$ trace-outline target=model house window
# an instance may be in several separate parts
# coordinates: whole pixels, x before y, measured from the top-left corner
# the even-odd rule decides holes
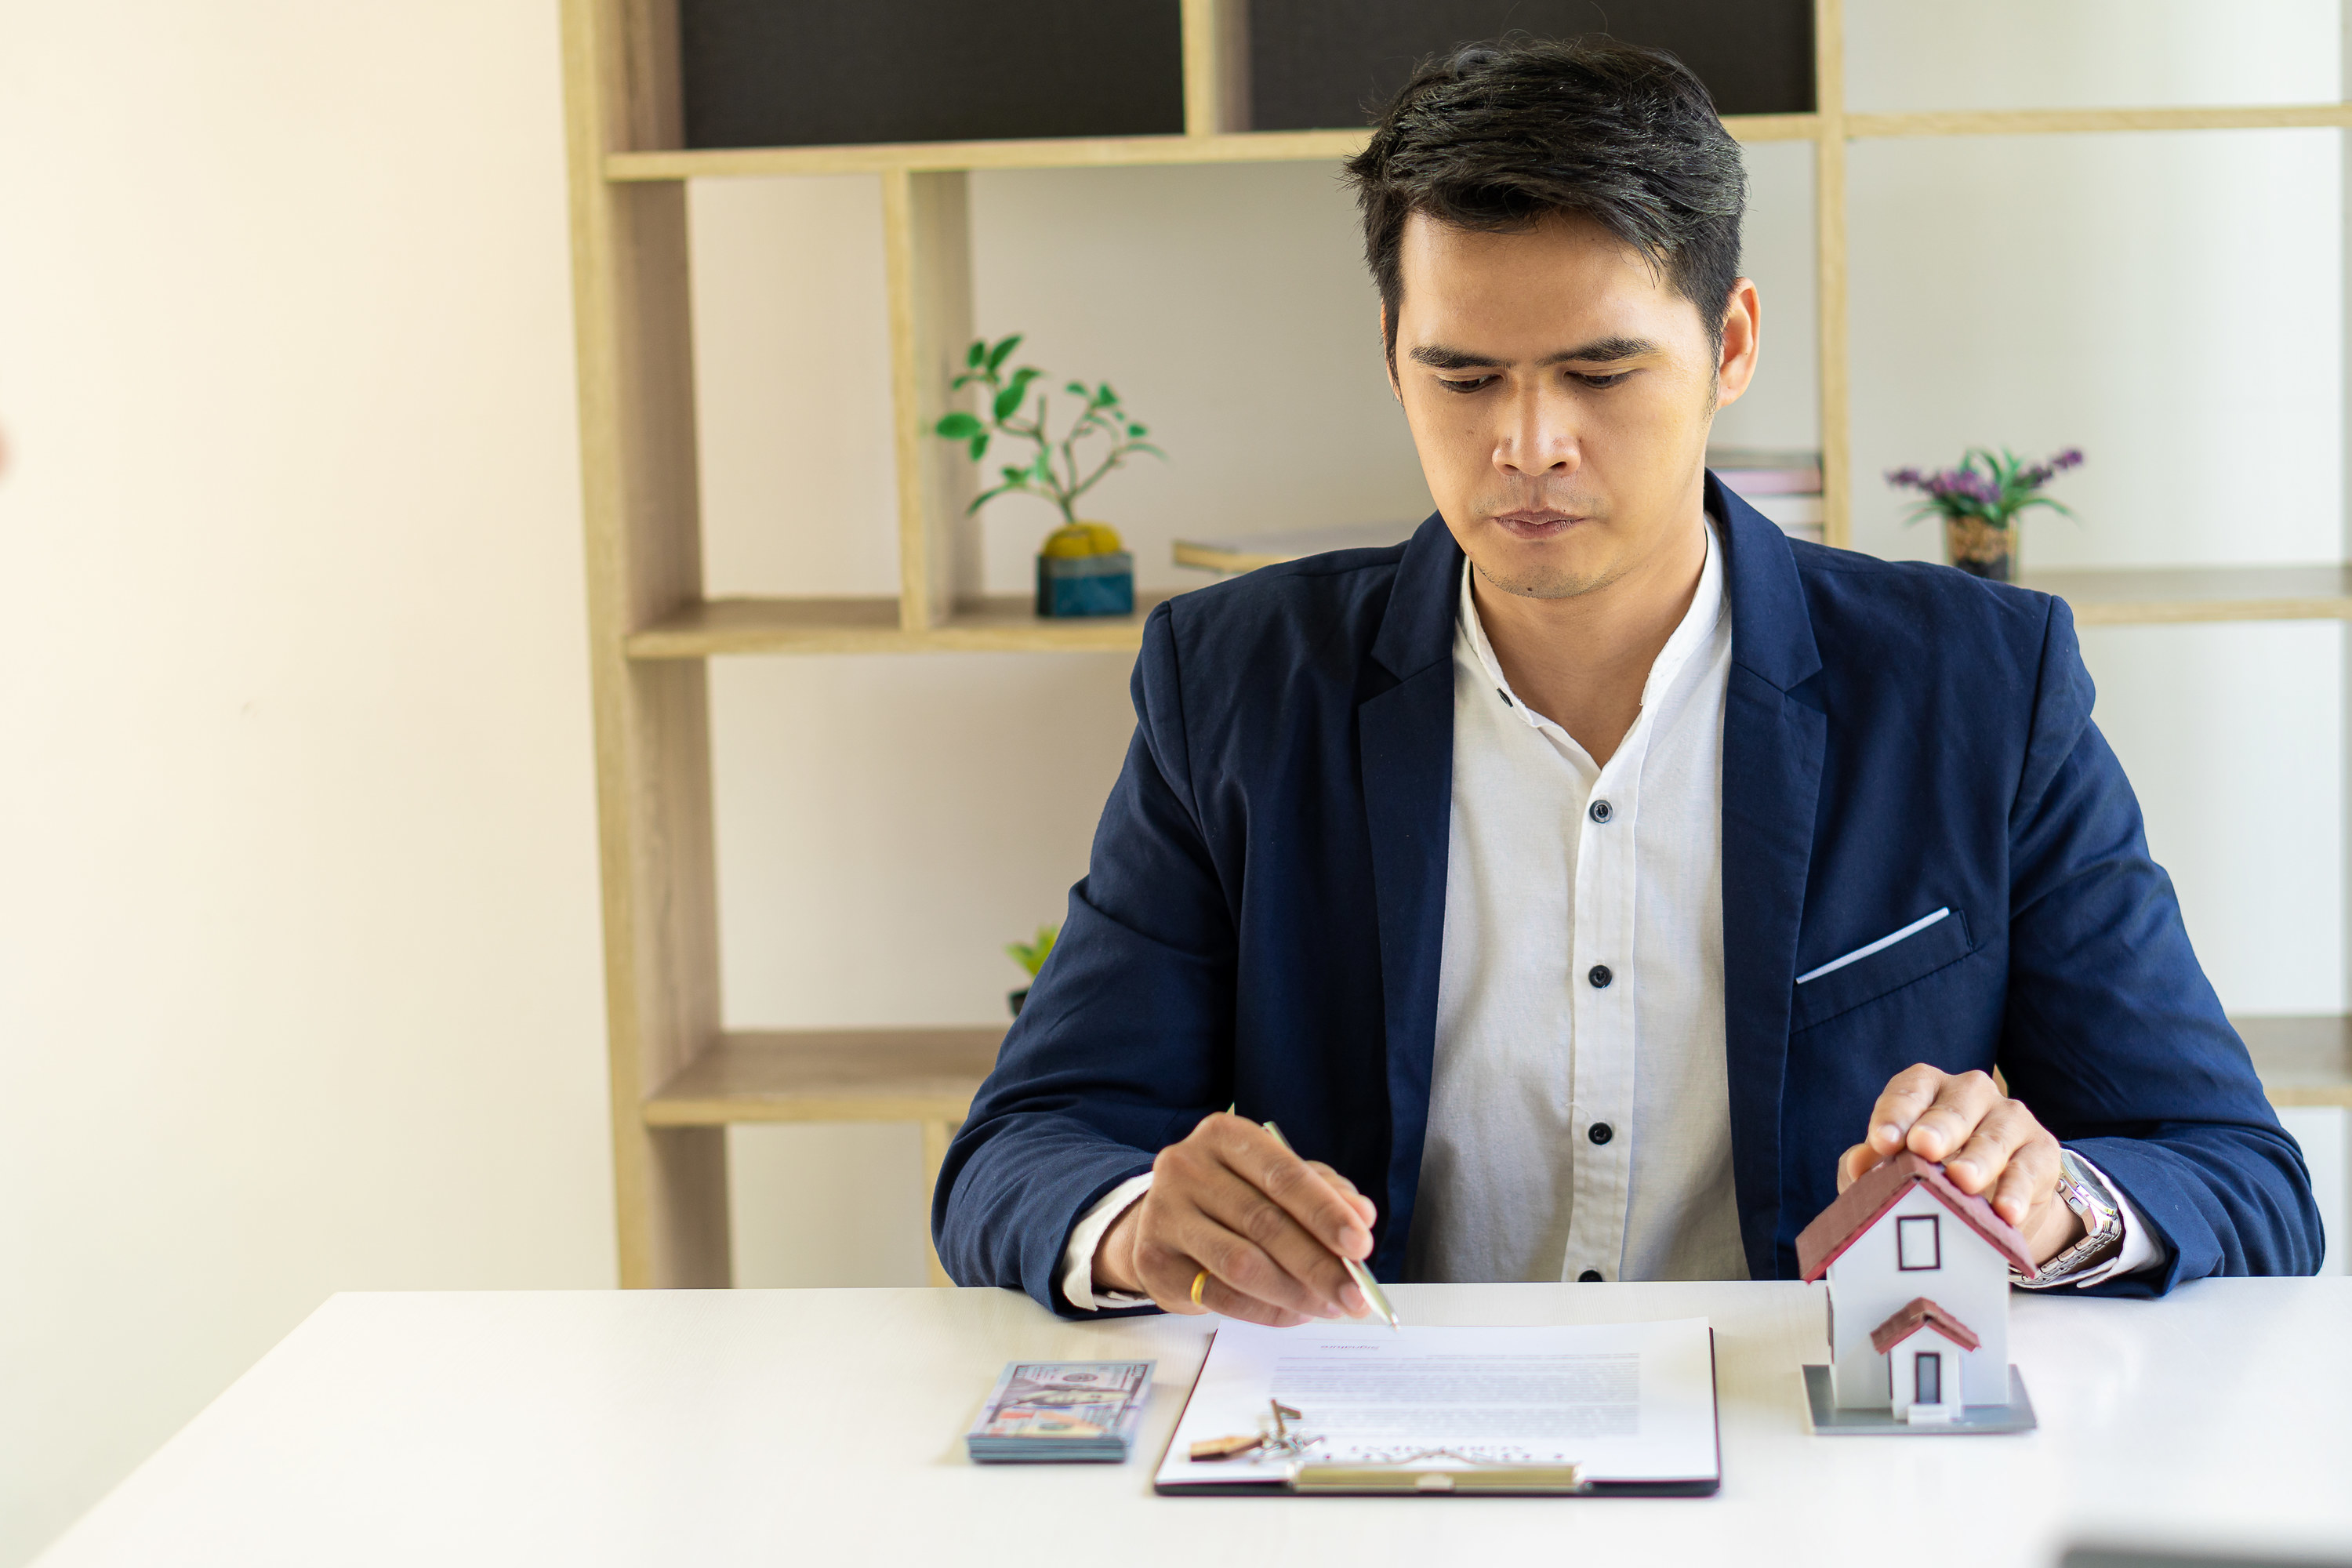
[[[1941,1405],[1941,1355],[1933,1352],[1917,1353],[1915,1362],[1915,1403],[1932,1405]]]
[[[1934,1270],[1941,1267],[1937,1215],[1898,1217],[1896,1236],[1899,1268],[1903,1270]]]

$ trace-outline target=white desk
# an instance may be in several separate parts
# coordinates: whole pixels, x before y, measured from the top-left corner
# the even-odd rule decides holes
[[[1717,1327],[1725,1486],[1709,1500],[1160,1499],[1148,1485],[1214,1320],[1161,1318],[1070,1326],[1007,1291],[927,1290],[338,1296],[297,1330],[60,1542],[43,1564],[685,1564],[921,1563],[1265,1565],[1493,1563],[1951,1565],[2049,1564],[2067,1542],[2087,1540],[2352,1557],[2352,1279],[2206,1281],[2155,1304],[2019,1295],[2011,1340],[2042,1422],[2030,1436],[1814,1437],[1806,1430],[1799,1364],[1823,1357],[1821,1289],[1790,1283],[1398,1288],[1398,1310],[1412,1322],[1567,1322],[1706,1315]],[[1139,1453],[1124,1466],[971,1467],[960,1436],[1004,1361],[1014,1359],[1158,1358],[1159,1386]]]

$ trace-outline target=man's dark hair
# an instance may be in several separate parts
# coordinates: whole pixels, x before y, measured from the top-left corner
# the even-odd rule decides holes
[[[1669,285],[1695,305],[1719,354],[1723,310],[1738,271],[1746,179],[1739,147],[1723,126],[1706,89],[1680,61],[1664,51],[1602,38],[1555,42],[1516,37],[1463,47],[1421,64],[1375,126],[1369,145],[1345,166],[1363,213],[1367,260],[1386,310],[1387,355],[1393,373],[1402,283],[1399,257],[1406,220],[1415,211],[1456,227],[1492,232],[1525,231],[1554,214],[1585,216],[1649,258]]]

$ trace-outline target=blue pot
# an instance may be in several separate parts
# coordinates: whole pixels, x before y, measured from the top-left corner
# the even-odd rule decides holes
[[[1133,558],[1131,552],[1121,551],[1078,557],[1051,557],[1040,554],[1036,559],[1036,614],[1043,617],[1130,616],[1134,609]]]

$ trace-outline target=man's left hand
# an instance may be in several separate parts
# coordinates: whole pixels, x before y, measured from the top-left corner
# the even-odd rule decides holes
[[[1904,1150],[1941,1163],[1950,1180],[1965,1193],[1986,1197],[1997,1213],[2022,1234],[2036,1263],[2045,1262],[2085,1234],[2082,1221],[2058,1196],[2060,1145],[2022,1102],[2007,1097],[1990,1076],[1981,1070],[1951,1075],[1922,1063],[1893,1078],[1872,1110],[1866,1140],[1848,1149],[1839,1162],[1837,1183],[1841,1194],[1862,1174]]]

